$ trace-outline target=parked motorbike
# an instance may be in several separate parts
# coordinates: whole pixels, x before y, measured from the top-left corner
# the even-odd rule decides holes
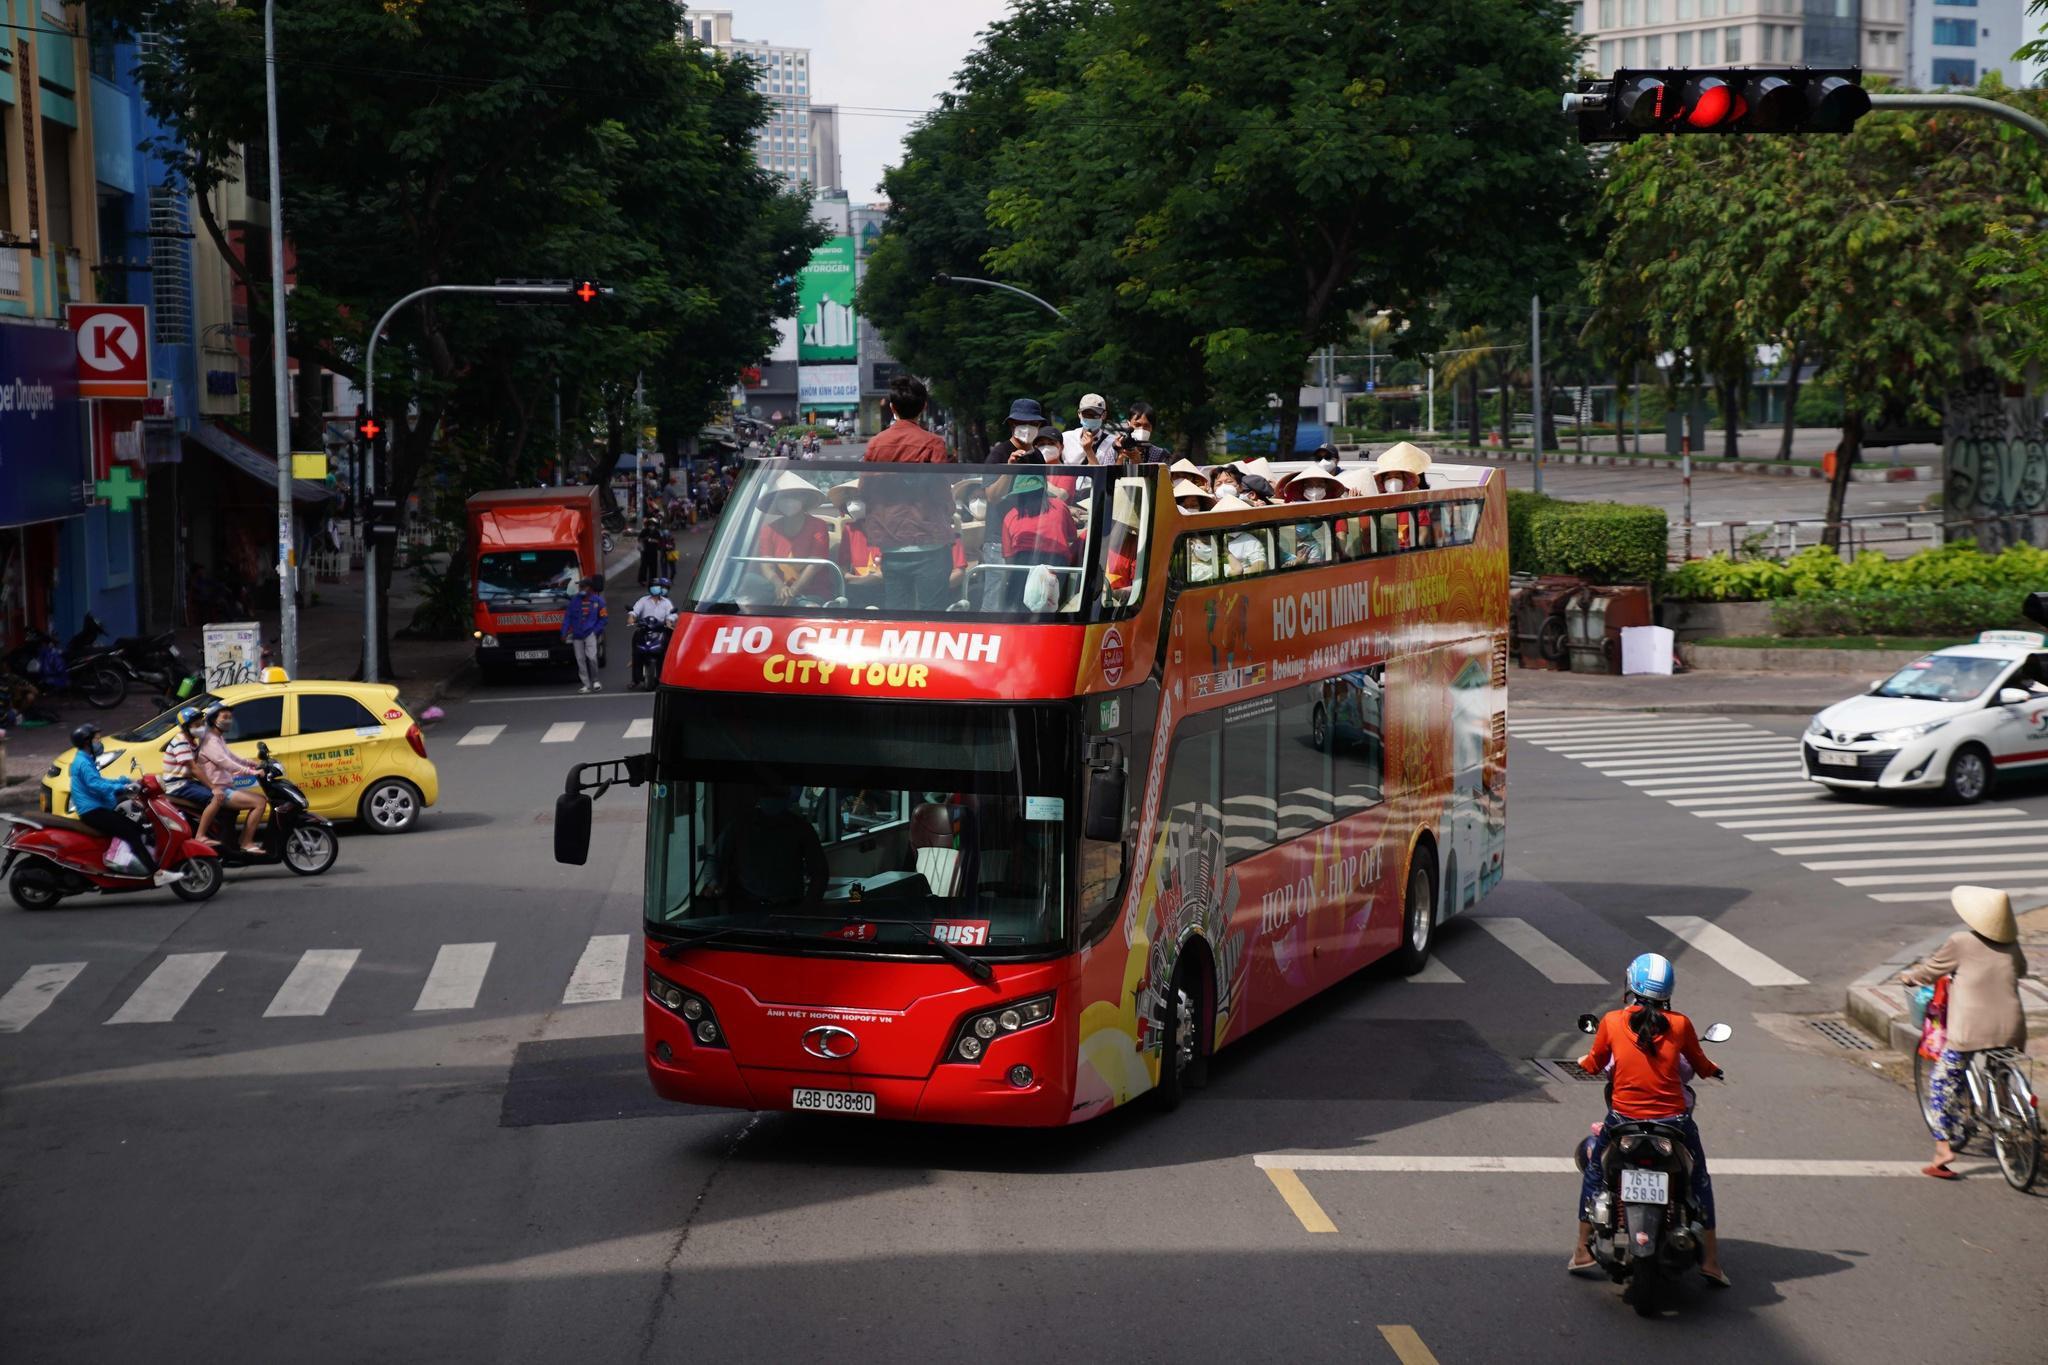
[[[126,698],[128,687],[128,674],[111,651],[94,648],[89,641],[81,644],[82,632],[59,651],[53,636],[31,627],[25,631],[23,642],[0,659],[0,668],[31,683],[42,695],[77,695],[98,709],[112,709]]]
[[[1601,1154],[1603,1177],[1601,1193],[1581,1216],[1593,1225],[1592,1255],[1615,1283],[1624,1285],[1624,1299],[1642,1316],[1657,1315],[1669,1284],[1703,1261],[1702,1213],[1692,1195],[1692,1157],[1681,1128],[1660,1120],[1630,1120],[1610,1127]],[[1590,1135],[1577,1142],[1573,1154],[1576,1167],[1583,1174],[1596,1138]],[[1721,1042],[1733,1035],[1729,1025],[1715,1022],[1700,1035],[1703,1042]],[[1577,1019],[1580,1032],[1598,1033],[1599,1017],[1586,1013]],[[1687,1110],[1692,1111],[1695,1092],[1687,1085]],[[1606,1091],[1611,1110],[1612,1078]]]
[[[108,835],[77,821],[50,814],[0,814],[10,827],[0,865],[11,899],[24,910],[50,909],[67,895],[110,894],[153,889],[155,881],[136,864],[129,867],[110,866],[107,860],[113,841]],[[167,885],[180,900],[202,902],[218,892],[224,877],[216,851],[193,838],[188,819],[164,793],[160,782],[153,774],[135,784],[122,812],[141,823],[151,838],[160,868],[183,874]]]
[[[258,838],[258,852],[248,853],[241,849],[232,820],[222,837],[218,853],[224,868],[283,865],[298,876],[317,876],[332,867],[338,855],[338,842],[331,821],[311,812],[304,791],[284,776],[282,766],[272,759],[266,743],[258,742],[258,784],[269,804],[270,814]],[[191,803],[177,802],[189,809]]]
[[[635,628],[632,651],[632,687],[637,690],[643,687],[652,692],[658,686],[662,665],[674,627],[672,622],[642,622]]]

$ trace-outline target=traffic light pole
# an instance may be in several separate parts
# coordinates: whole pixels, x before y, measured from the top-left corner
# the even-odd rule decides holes
[[[404,307],[426,297],[447,294],[522,296],[560,300],[568,291],[561,285],[493,285],[439,285],[420,288],[396,301],[380,317],[368,340],[364,369],[364,406],[366,412],[375,418],[376,351],[379,340],[392,318]],[[363,677],[366,682],[378,681],[378,651],[380,640],[377,621],[377,554],[375,534],[365,534],[365,593],[363,652]],[[374,441],[365,456],[363,485],[358,497],[367,511],[376,480],[376,455]],[[609,289],[596,289],[586,284],[591,298],[610,293]]]
[[[2003,120],[2026,131],[2044,146],[2048,148],[2048,124],[2013,106],[2001,102],[1974,96],[1943,94],[1900,94],[1879,93],[1869,96],[1873,109],[1937,109],[1958,112],[1972,112]]]
[[[1539,496],[1543,495],[1544,454],[1543,450],[1546,407],[1542,384],[1541,335],[1541,315],[1540,296],[1532,295],[1531,306],[1532,450],[1532,458],[1534,491]]]
[[[288,368],[286,308],[287,302],[284,263],[274,9],[274,0],[265,0],[264,13],[267,137],[273,373],[277,475],[278,558],[281,662],[290,678],[298,675],[298,629],[296,587],[296,543],[293,508],[293,475],[290,432],[292,399]]]

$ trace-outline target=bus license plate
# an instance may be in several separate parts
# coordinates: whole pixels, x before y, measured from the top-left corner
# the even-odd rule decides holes
[[[872,1093],[796,1088],[792,1092],[792,1108],[796,1110],[872,1116],[876,1114],[876,1096]]]
[[[515,660],[520,661],[543,661],[549,657],[549,651],[543,649],[539,650],[520,650],[515,652]]]
[[[1822,766],[1845,767],[1855,767],[1859,756],[1853,752],[1816,749],[1815,753],[1818,761]]]
[[[1662,1171],[1633,1168],[1624,1168],[1621,1172],[1621,1198],[1624,1203],[1666,1204],[1669,1199],[1669,1174]]]

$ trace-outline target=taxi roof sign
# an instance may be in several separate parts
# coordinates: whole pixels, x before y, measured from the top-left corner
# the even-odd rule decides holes
[[[1976,643],[2024,646],[2032,648],[2048,648],[2048,635],[2038,632],[2015,630],[1988,630],[1980,633]]]

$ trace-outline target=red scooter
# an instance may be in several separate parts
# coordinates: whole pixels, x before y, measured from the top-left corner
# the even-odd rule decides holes
[[[123,873],[107,867],[104,860],[112,841],[110,836],[80,822],[57,816],[33,813],[0,815],[10,826],[0,867],[11,898],[24,910],[53,908],[65,896],[100,893],[111,894],[153,889],[152,877]],[[139,779],[139,796],[123,801],[124,810],[152,833],[159,867],[183,875],[166,885],[177,897],[190,902],[205,901],[221,887],[224,874],[217,850],[192,838],[192,826],[165,795],[157,776]]]

